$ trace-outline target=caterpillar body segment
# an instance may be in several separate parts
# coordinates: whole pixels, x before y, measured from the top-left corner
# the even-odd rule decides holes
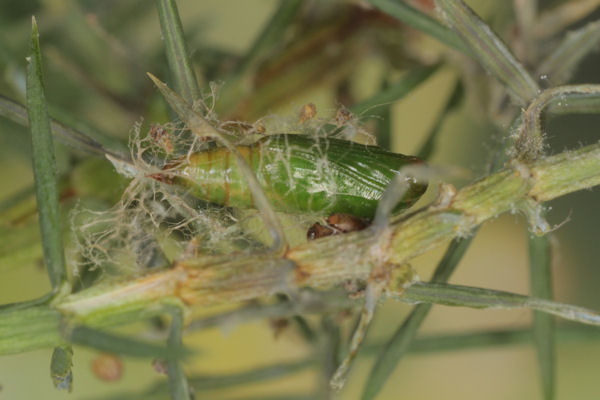
[[[423,162],[415,157],[388,152],[376,146],[369,146],[343,140],[328,138],[317,139],[305,135],[282,134],[269,136],[251,145],[236,147],[251,168],[275,210],[290,213],[307,213],[316,212],[324,214],[344,213],[367,218],[373,217],[379,200],[387,186],[404,165]],[[221,205],[243,208],[253,208],[253,199],[247,183],[243,177],[234,158],[226,148],[216,148],[205,152],[195,153],[184,159],[169,163],[163,173],[153,175],[154,179],[187,187],[196,197]],[[398,204],[396,211],[410,207],[426,190],[427,185],[407,177],[410,188]]]

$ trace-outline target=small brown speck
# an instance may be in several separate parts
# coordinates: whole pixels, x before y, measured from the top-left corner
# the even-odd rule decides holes
[[[296,284],[300,284],[311,276],[310,272],[306,271],[298,264],[296,264],[295,268],[295,272]]]
[[[269,324],[270,326],[273,331],[274,337],[276,339],[288,328],[289,324],[289,320],[285,318],[277,318],[269,320]]]
[[[159,374],[164,375],[166,376],[168,373],[168,369],[166,360],[157,358],[152,361],[152,366],[155,372]]]
[[[349,298],[354,299],[360,298],[364,296],[366,287],[366,283],[353,280],[347,280],[342,283],[342,287],[349,293]]]
[[[164,173],[156,173],[154,174],[150,174],[149,177],[157,181],[167,184],[173,184],[173,178],[171,175]]]
[[[262,122],[261,121],[257,121],[254,125],[254,129],[256,133],[263,134],[266,132],[266,128]]]
[[[170,138],[170,134],[163,128],[159,124],[154,124],[150,126],[149,134],[154,142],[158,145],[168,154],[172,154],[174,150],[174,146]]]
[[[342,107],[337,110],[335,118],[336,122],[337,125],[340,126],[353,119],[353,115],[351,111],[344,107]]]
[[[306,121],[315,117],[317,113],[317,111],[316,106],[312,103],[308,103],[304,105],[303,105],[299,114],[299,122],[302,123]]]

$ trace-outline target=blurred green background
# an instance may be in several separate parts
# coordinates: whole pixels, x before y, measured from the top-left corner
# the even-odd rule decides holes
[[[168,71],[153,1],[113,1],[4,0],[0,6],[0,93],[24,103],[25,62],[30,31],[30,17],[35,13],[40,29],[47,98],[54,114],[87,132],[99,130],[125,143],[132,125],[143,117],[146,123],[169,118],[169,112],[145,75],[146,70],[167,80]],[[541,399],[535,351],[532,345],[514,346],[410,356],[403,360],[378,399]],[[490,80],[480,70],[471,75],[451,60],[405,99],[391,107],[391,146],[395,152],[415,154],[434,123],[458,76],[475,81],[467,90],[465,102],[445,119],[431,163],[438,165],[460,165],[482,177],[501,134],[491,126],[478,97],[476,80]],[[345,63],[333,65],[348,83],[344,91],[333,90],[339,80],[331,71],[323,71],[323,80],[314,78],[300,91],[290,84],[292,92],[265,107],[261,114],[293,116],[306,101],[315,103],[320,116],[333,115],[345,96],[360,100],[374,94],[388,76],[396,77],[418,63],[439,60],[442,47],[432,40],[380,20],[367,31],[371,42],[388,36],[390,28],[403,33],[379,50],[371,50],[372,42],[359,43],[360,51],[341,54]],[[248,48],[278,3],[272,0],[189,0],[177,2],[193,59],[204,90],[210,81],[223,79]],[[600,191],[594,190],[570,195],[552,202],[549,218],[553,224],[565,223],[553,233],[555,294],[557,300],[600,310],[600,267]],[[129,391],[138,391],[163,378],[153,371],[150,361],[125,359],[123,379],[110,384],[97,380],[90,367],[97,352],[75,347],[74,390],[69,394],[54,390],[49,375],[50,350],[0,358],[0,399],[87,399]],[[278,361],[299,359],[309,354],[306,343],[290,328],[276,338],[267,320],[187,336],[186,343],[203,351],[187,368],[190,374],[217,374],[244,370]],[[485,224],[450,282],[523,293],[529,290],[526,244],[527,228],[522,216],[507,215]],[[597,379],[600,368],[600,341],[558,344],[557,399],[600,399]],[[485,311],[435,306],[420,330],[422,334],[464,332],[476,329],[526,326],[532,320],[530,311]],[[0,196],[6,197],[32,185],[28,131],[1,117],[0,122]],[[39,257],[41,249],[35,242],[25,260],[0,258],[0,304],[28,299],[44,294],[50,287]],[[552,153],[598,141],[600,116],[572,116],[547,120]],[[308,393],[318,383],[315,372],[305,372],[277,381],[197,394],[197,398],[231,398],[293,392]],[[367,340],[371,343],[388,338],[411,308],[391,301],[381,306]],[[506,26],[512,18],[510,2],[479,2],[468,2],[494,25]],[[358,399],[373,359],[366,356],[358,361],[340,398]],[[600,83],[598,53],[586,58],[572,82]],[[414,260],[413,265],[425,281],[445,250],[440,248]],[[60,172],[66,174],[86,158],[56,144]],[[327,7],[351,7],[352,3],[327,2]],[[390,61],[389,54],[396,54],[398,59]],[[259,116],[248,114],[251,122]]]

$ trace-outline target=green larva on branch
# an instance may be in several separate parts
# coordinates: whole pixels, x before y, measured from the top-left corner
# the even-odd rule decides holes
[[[317,212],[326,215],[344,213],[367,218],[373,217],[379,201],[388,185],[397,173],[406,165],[422,163],[419,158],[388,152],[376,146],[369,146],[339,139],[325,138],[314,138],[310,136],[289,134],[270,135],[251,145],[236,147],[250,166],[275,210],[290,213],[302,213]],[[221,205],[243,208],[253,208],[253,201],[250,190],[230,152],[224,148],[215,148],[170,162],[161,173],[153,174],[153,178],[166,183],[187,187],[196,197]],[[412,178],[407,178],[410,187],[394,211],[406,209],[416,202],[426,189],[428,184],[417,182]]]

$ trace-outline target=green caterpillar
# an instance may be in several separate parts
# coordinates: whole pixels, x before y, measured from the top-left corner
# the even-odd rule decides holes
[[[367,218],[373,217],[379,200],[387,186],[403,166],[423,162],[415,157],[392,153],[375,146],[369,146],[343,140],[327,138],[317,139],[303,135],[282,134],[269,136],[251,145],[236,147],[255,174],[275,210],[290,213],[301,213],[318,212],[324,214],[344,213]],[[230,151],[224,148],[216,148],[168,163],[162,173],[151,175],[157,180],[186,187],[197,197],[220,205],[243,208],[254,208],[253,199],[247,183]],[[425,192],[427,185],[408,177],[409,189],[400,201],[395,211],[409,208]]]

